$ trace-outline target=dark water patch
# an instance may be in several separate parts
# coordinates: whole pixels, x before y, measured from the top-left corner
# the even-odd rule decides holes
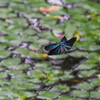
[[[19,59],[21,56],[21,54],[19,53],[11,53],[9,57],[12,58],[18,57]]]
[[[6,5],[0,4],[0,8],[6,8],[10,7],[10,3],[8,2]]]
[[[100,0],[90,0],[88,1],[93,1],[99,3],[100,3]]]
[[[18,46],[21,48],[28,48],[31,43],[32,42],[23,42]]]
[[[35,97],[37,98],[32,97],[34,98],[29,98],[26,100],[49,100],[42,97]]]
[[[65,21],[69,21],[70,20],[70,16],[67,14],[63,15],[62,15],[57,22],[57,24],[61,24]]]
[[[17,46],[8,46],[4,49],[7,50],[11,51],[16,49],[17,48],[19,47]]]
[[[87,83],[94,84],[89,80],[91,79],[95,79],[96,77],[96,75],[92,75],[88,77],[79,77],[77,76],[73,78],[67,78],[69,79],[65,78],[67,79],[61,79],[61,78],[57,81],[54,83],[50,85],[52,87],[58,84],[63,84],[67,86],[71,86],[69,87],[77,85],[84,82],[89,82]],[[98,87],[98,86],[94,88],[95,89],[99,88]]]
[[[27,64],[34,65],[35,62],[34,59],[33,59],[29,56],[27,57],[21,57],[21,61],[20,64]]]
[[[24,17],[24,13],[20,12],[19,12],[16,10],[14,10],[14,13],[18,15],[14,17],[16,18],[19,17],[21,18]]]
[[[83,78],[75,77],[76,78],[66,79],[62,80],[61,78],[60,83],[62,84],[66,84],[68,86],[72,86],[78,84],[76,83],[81,83],[85,81],[87,78]]]
[[[100,45],[100,41],[95,41],[96,46],[97,45]]]
[[[63,71],[67,70],[74,69],[77,67],[79,67],[77,66],[83,62],[83,61],[87,60],[87,57],[83,56],[81,57],[77,57],[69,55],[67,57],[62,59],[58,59],[51,61],[51,62],[53,66],[60,66]]]
[[[26,64],[35,65],[35,63],[40,63],[44,61],[45,63],[45,61],[49,61],[49,59],[48,58],[40,59],[42,58],[38,59],[33,58],[30,56],[26,56],[28,57],[21,57],[21,61],[20,64]]]
[[[8,36],[8,34],[4,31],[1,30],[0,32],[0,36]]]

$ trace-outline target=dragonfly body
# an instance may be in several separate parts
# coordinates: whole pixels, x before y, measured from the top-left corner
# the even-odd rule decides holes
[[[71,47],[60,42],[59,43],[59,44],[67,48],[71,49],[73,47]]]

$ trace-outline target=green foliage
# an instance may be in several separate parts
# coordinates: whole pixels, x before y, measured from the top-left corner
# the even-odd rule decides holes
[[[72,94],[72,95],[80,97],[88,97],[89,96],[89,92],[82,91],[76,90],[74,90]]]
[[[44,98],[47,99],[52,99],[58,95],[60,93],[54,93],[47,91],[41,91],[39,96]]]
[[[77,100],[94,99],[92,100],[100,99],[100,77],[99,73],[100,61],[100,15],[100,4],[96,2],[99,0],[62,0],[65,4],[76,3],[72,8],[68,8],[58,5],[54,5],[46,1],[48,0],[0,0],[0,100],[26,100],[37,99],[45,100],[43,99],[49,100],[53,99],[60,100]],[[48,56],[44,49],[45,45],[52,43],[59,42],[61,39],[61,35],[59,35],[62,31],[68,40],[74,36],[78,38],[73,47],[74,51],[73,52],[54,56]],[[62,21],[63,17],[67,13],[71,18],[68,20]],[[40,12],[40,7],[48,7],[47,8],[43,8],[51,11]],[[57,9],[50,10],[51,6],[57,7]],[[76,47],[82,48],[82,50],[77,50]]]

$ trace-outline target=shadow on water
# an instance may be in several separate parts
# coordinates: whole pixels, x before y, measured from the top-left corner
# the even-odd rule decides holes
[[[74,76],[74,78],[66,79],[62,80],[64,79],[60,79],[58,83],[65,84],[68,86],[72,86],[78,84],[76,83],[80,83],[86,81],[87,78],[80,77],[79,73],[80,75],[80,70],[77,70],[77,67],[81,64],[88,59],[90,59],[88,57],[84,56],[78,57],[70,55],[67,56],[67,57],[60,59],[56,59],[51,61],[51,65],[52,63],[51,67],[56,68],[54,69],[58,68],[56,69],[61,69],[63,73],[62,74],[63,76],[65,71],[70,71],[70,74]]]
[[[53,66],[57,67],[57,66],[61,67],[62,71],[69,70],[77,68],[79,64],[80,64],[86,60],[89,59],[85,56],[78,57],[69,55],[67,57],[62,59],[58,59],[51,61],[52,65]]]

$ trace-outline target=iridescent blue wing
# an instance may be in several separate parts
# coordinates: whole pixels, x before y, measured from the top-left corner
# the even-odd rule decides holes
[[[61,41],[62,44],[63,42],[63,46],[68,50],[70,50],[75,42],[77,38],[75,37],[74,37],[67,41],[65,41],[66,38],[64,36]],[[63,40],[63,39],[64,39],[65,40]]]
[[[75,42],[77,38],[75,37],[72,38],[63,44],[71,47],[72,47]],[[67,48],[66,46],[66,49],[70,50],[72,48]]]
[[[66,50],[65,50],[64,46],[63,46],[59,44],[56,48],[52,49],[48,54],[49,55],[57,55],[65,53]]]
[[[67,42],[67,40],[65,36],[61,39],[61,41],[59,42],[63,43]]]
[[[49,51],[55,48],[60,44],[56,43],[53,43],[55,44],[51,44],[47,46],[45,46],[45,50]]]

